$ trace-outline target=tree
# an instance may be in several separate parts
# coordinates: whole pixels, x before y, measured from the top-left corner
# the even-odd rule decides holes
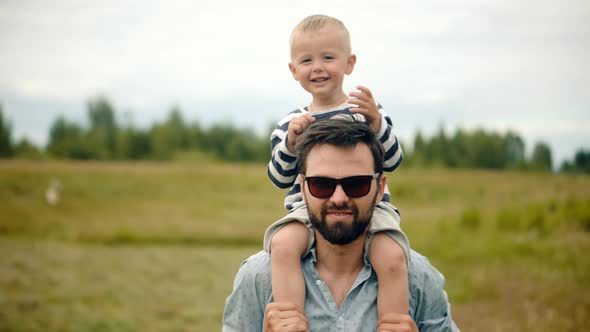
[[[207,151],[222,159],[232,161],[267,161],[270,153],[268,142],[265,138],[258,138],[252,130],[241,130],[236,128],[231,125],[215,125],[209,129],[205,136],[205,146],[207,146]]]
[[[534,147],[532,156],[531,161],[531,169],[539,171],[551,171],[552,167],[552,156],[551,151],[548,145],[543,142],[539,142]]]
[[[440,123],[438,133],[431,139],[430,144],[426,145],[424,157],[426,164],[431,164],[435,163],[438,164],[447,165],[447,150],[449,146],[449,141],[446,136],[444,129],[444,125]]]
[[[501,137],[496,133],[487,133],[484,129],[479,129],[474,134],[472,141],[474,147],[475,153],[472,165],[472,167],[481,168],[502,169],[505,165],[505,151]]]
[[[53,123],[50,128],[49,139],[48,144],[46,148],[48,152],[58,157],[67,157],[67,146],[72,138],[72,133],[66,120],[61,114]],[[78,132],[75,136],[79,136]]]
[[[407,151],[404,151],[404,159],[408,159],[410,165],[424,165],[425,161],[425,156],[424,158],[426,148],[426,144],[422,134],[419,129],[414,136],[413,147],[412,153],[408,157]]]
[[[187,144],[189,149],[204,150],[206,149],[205,142],[205,134],[199,122],[196,121],[186,128],[186,134]]]
[[[572,163],[568,160],[564,160],[561,165],[560,170],[562,172],[571,173],[575,172],[575,169]]]
[[[525,162],[525,146],[524,142],[520,136],[513,132],[509,131],[504,138],[504,143],[506,154],[506,166],[512,168],[522,167]]]
[[[584,173],[590,174],[590,150],[586,151],[583,149],[581,149],[576,152],[574,159],[574,166],[577,171]]]
[[[116,159],[127,159],[135,160],[148,158],[151,153],[151,143],[150,136],[146,131],[135,129],[132,126],[124,129],[119,129],[117,133],[117,138]]]
[[[187,130],[180,109],[177,107],[173,107],[170,112],[167,120],[162,124],[157,124],[153,126],[150,133],[152,152],[153,157],[157,159],[163,160],[172,158],[174,154],[177,150],[187,149],[189,145]]]
[[[12,143],[12,131],[11,124],[4,118],[3,114],[2,105],[0,105],[0,158],[5,158],[14,156],[14,149]]]
[[[561,170],[562,172],[579,173],[583,173],[590,174],[590,150],[579,149],[576,152],[572,162],[566,160],[562,163]]]
[[[98,157],[93,149],[88,146],[87,142],[84,138],[84,133],[81,127],[74,123],[69,123],[61,114],[54,122],[50,128],[49,141],[47,147],[47,151],[54,156],[57,157],[73,159],[95,159]]]
[[[453,167],[467,167],[468,165],[466,157],[468,152],[468,136],[462,129],[458,129],[453,137],[450,141],[450,145],[448,149],[446,158],[448,166]]]
[[[15,149],[15,154],[17,158],[30,159],[38,159],[42,158],[42,154],[38,147],[33,144],[27,139],[23,138],[16,144]]]
[[[87,104],[88,110],[88,115],[90,123],[90,129],[86,137],[88,141],[87,142],[94,155],[99,159],[112,159],[115,155],[116,145],[117,127],[114,110],[111,104],[107,98],[102,96],[89,99]]]

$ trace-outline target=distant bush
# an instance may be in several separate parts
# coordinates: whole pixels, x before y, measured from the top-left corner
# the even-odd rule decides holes
[[[436,223],[436,229],[438,233],[442,233],[444,234],[448,233],[451,229],[452,222],[446,217],[442,217],[438,219]]]
[[[525,210],[524,221],[525,230],[530,231],[536,231],[543,232],[548,231],[546,224],[546,217],[548,212],[544,205],[531,205]]]
[[[535,231],[544,233],[549,230],[547,219],[549,212],[552,208],[548,205],[542,204],[535,204],[521,208],[523,209],[511,208],[504,208],[499,210],[496,215],[496,228],[502,231],[521,232]]]
[[[398,199],[402,198],[407,199],[411,199],[416,197],[417,193],[417,187],[414,185],[407,185],[393,184],[395,185],[390,185],[391,193],[392,197],[396,197]]]
[[[546,203],[541,203],[531,204],[521,209],[513,208],[504,208],[499,210],[496,215],[496,228],[502,231],[534,231],[542,233],[547,233],[565,225],[581,227],[586,231],[590,232],[590,200],[583,200],[572,198],[563,201],[551,200]]]
[[[511,208],[505,208],[498,211],[496,217],[496,225],[498,229],[505,231],[520,231],[522,228],[522,218],[521,214],[517,209]]]
[[[20,140],[15,146],[14,150],[16,158],[20,159],[37,160],[43,159],[45,157],[43,151],[42,151],[28,140],[26,138]]]
[[[563,213],[565,221],[569,224],[580,226],[586,231],[590,231],[590,199],[581,200],[573,198],[569,198],[564,205],[564,211]]]
[[[471,208],[464,210],[461,216],[460,223],[460,225],[464,228],[474,230],[479,228],[481,223],[481,215],[478,209],[474,208]]]

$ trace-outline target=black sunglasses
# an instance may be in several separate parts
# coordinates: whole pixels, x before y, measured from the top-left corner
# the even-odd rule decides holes
[[[381,175],[377,173],[373,175],[369,175],[353,176],[340,179],[318,176],[307,177],[303,175],[304,179],[307,183],[310,192],[315,198],[325,199],[332,196],[338,184],[340,184],[348,197],[355,198],[363,197],[368,194],[371,188],[372,180],[377,178]]]

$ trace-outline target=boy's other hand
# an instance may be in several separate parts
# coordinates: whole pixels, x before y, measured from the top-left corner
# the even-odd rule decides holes
[[[315,119],[315,118],[308,114],[303,114],[303,115],[293,119],[289,124],[288,129],[287,148],[290,152],[294,152],[297,139],[304,131]]]
[[[371,91],[367,88],[363,86],[357,86],[357,88],[360,92],[353,91],[348,95],[351,97],[348,101],[348,103],[353,104],[359,107],[349,109],[352,112],[362,114],[365,118],[368,124],[372,130],[376,133],[380,132],[381,126],[381,115],[379,111],[376,103],[372,95]]]
[[[394,313],[389,313],[382,316],[378,322],[377,332],[417,332],[419,331],[416,324],[409,315]]]
[[[287,302],[273,302],[266,305],[266,310],[263,331],[266,332],[288,331],[295,332],[305,332],[309,331],[308,322],[303,310],[293,303]]]

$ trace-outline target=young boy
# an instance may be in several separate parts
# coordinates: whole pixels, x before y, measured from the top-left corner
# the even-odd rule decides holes
[[[344,76],[352,73],[357,57],[351,53],[350,38],[346,27],[337,19],[323,15],[313,15],[302,20],[293,30],[290,40],[291,60],[289,68],[294,78],[312,97],[311,103],[306,107],[293,111],[280,121],[271,136],[272,146],[272,158],[268,166],[268,175],[273,183],[280,188],[292,187],[285,199],[285,206],[290,211],[288,215],[270,226],[265,233],[264,246],[266,251],[271,253],[272,289],[274,302],[293,302],[304,309],[305,287],[300,262],[301,257],[312,244],[314,239],[296,172],[297,161],[293,152],[298,137],[311,122],[335,116],[351,116],[361,121],[366,121],[377,134],[385,149],[384,170],[389,171],[395,170],[403,158],[401,149],[393,132],[391,120],[375,102],[368,88],[360,86],[348,95],[342,90]],[[372,217],[368,240],[369,258],[379,280],[378,301],[378,313],[380,317],[389,312],[408,313],[409,299],[407,268],[409,253],[409,241],[399,226],[400,221],[397,209],[389,203],[389,192],[386,186],[384,198],[376,207]]]

